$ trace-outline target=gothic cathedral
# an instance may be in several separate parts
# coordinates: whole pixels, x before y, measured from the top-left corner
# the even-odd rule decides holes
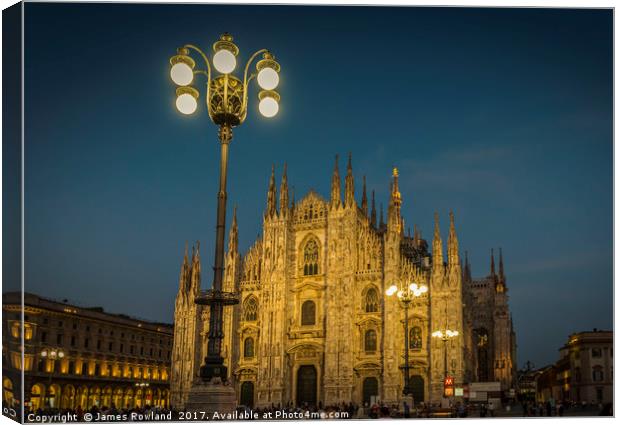
[[[491,274],[481,279],[472,279],[469,261],[462,266],[453,213],[450,213],[449,232],[445,257],[437,213],[431,250],[415,225],[413,235],[405,234],[397,170],[393,169],[389,205],[385,223],[382,208],[378,221],[373,190],[369,209],[365,180],[360,205],[356,202],[351,161],[349,157],[342,199],[337,157],[332,177],[329,201],[312,191],[297,203],[290,199],[285,166],[278,197],[273,168],[270,179],[262,234],[243,256],[238,252],[238,229],[235,211],[230,229],[225,265],[224,290],[238,292],[240,304],[225,309],[223,353],[240,404],[248,406],[327,405],[352,401],[361,405],[375,396],[388,403],[397,403],[401,398],[404,382],[404,320],[408,321],[408,339],[410,386],[415,402],[439,402],[443,395],[443,380],[446,369],[458,387],[471,382],[500,381],[503,389],[511,388],[515,377],[516,347],[501,253],[498,275],[492,258]],[[171,406],[182,410],[206,353],[209,309],[193,303],[201,288],[200,246],[193,248],[190,261],[186,250],[175,307],[175,325],[171,380]],[[411,303],[406,319],[398,297],[386,297],[386,289],[393,284],[413,282],[426,285],[429,290]],[[433,332],[448,329],[459,333],[448,341],[430,336]]]

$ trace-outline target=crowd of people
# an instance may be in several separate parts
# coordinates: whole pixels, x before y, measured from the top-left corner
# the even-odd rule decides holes
[[[603,403],[596,403],[593,401],[588,402],[584,400],[580,402],[572,401],[555,401],[554,399],[550,399],[545,402],[538,402],[526,401],[522,403],[523,416],[528,417],[558,416],[559,417],[564,416],[567,410],[586,412],[598,412],[598,415],[603,416],[613,416],[612,403],[603,404]]]

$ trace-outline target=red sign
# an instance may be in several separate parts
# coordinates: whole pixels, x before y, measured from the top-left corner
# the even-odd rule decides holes
[[[450,376],[446,376],[444,379],[444,387],[449,387],[454,386],[454,378]]]

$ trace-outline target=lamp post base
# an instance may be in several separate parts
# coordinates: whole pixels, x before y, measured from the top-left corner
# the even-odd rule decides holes
[[[224,362],[223,358],[219,357],[206,357],[204,365],[200,367],[200,376],[204,382],[208,382],[216,378],[225,383],[227,380],[228,373],[227,372],[227,367],[223,364]]]
[[[230,382],[224,383],[220,378],[216,377],[207,382],[202,380],[196,381],[191,387],[185,409],[191,412],[205,412],[206,416],[202,420],[209,420],[213,419],[215,414],[222,418],[229,414],[233,414],[237,406],[237,399],[235,391]]]

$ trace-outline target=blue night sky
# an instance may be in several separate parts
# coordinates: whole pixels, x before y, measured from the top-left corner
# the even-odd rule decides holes
[[[168,59],[181,44],[192,43],[208,48],[224,30],[234,34],[243,63],[253,51],[268,46],[281,62],[281,110],[274,120],[259,116],[254,85],[247,122],[236,130],[229,161],[229,207],[237,203],[241,247],[244,252],[260,232],[271,164],[275,162],[278,185],[284,161],[298,200],[311,188],[328,197],[334,154],[341,153],[341,173],[350,150],[360,199],[362,174],[385,206],[392,166],[400,167],[403,212],[407,225],[419,224],[426,239],[432,236],[433,211],[440,213],[443,238],[447,237],[449,210],[454,210],[461,250],[468,250],[475,277],[488,274],[490,249],[503,247],[511,306],[519,344],[518,367],[530,359],[538,367],[555,360],[569,332],[612,327],[612,172],[612,10],[293,7],[188,5],[26,4],[25,275],[27,292],[171,323],[185,241],[202,241],[203,287],[211,281],[219,151],[215,129],[203,108],[189,118],[176,113]]]

